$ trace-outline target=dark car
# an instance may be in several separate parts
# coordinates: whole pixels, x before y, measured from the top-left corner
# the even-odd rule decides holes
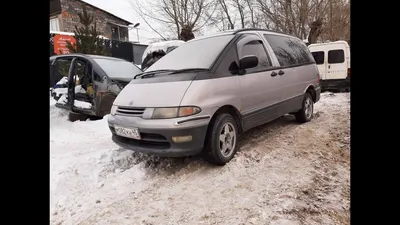
[[[137,74],[142,73],[142,70],[132,63],[122,59],[97,55],[75,54],[68,54],[64,55],[50,56],[50,85],[55,87],[52,90],[52,96],[57,100],[56,107],[62,108],[70,110],[75,117],[86,115],[84,116],[102,117],[109,113],[114,100],[119,93]]]

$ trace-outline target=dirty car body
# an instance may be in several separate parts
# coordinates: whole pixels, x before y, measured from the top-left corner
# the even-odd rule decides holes
[[[111,107],[116,97],[123,88],[138,74],[142,72],[137,66],[132,63],[122,59],[97,55],[77,54],[67,54],[50,57],[50,76],[58,78],[66,76],[68,80],[66,94],[57,101],[56,107],[67,109],[77,113],[93,116],[102,117],[110,112]]]

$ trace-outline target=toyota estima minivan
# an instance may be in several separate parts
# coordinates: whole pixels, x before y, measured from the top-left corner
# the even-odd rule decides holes
[[[216,165],[224,165],[232,159],[238,149],[238,136],[251,128],[264,124],[289,113],[294,114],[298,122],[309,122],[313,116],[313,104],[320,99],[319,75],[314,59],[307,47],[300,39],[284,34],[258,29],[244,29],[220,33],[212,36],[194,39],[182,45],[162,58],[133,80],[123,89],[115,100],[108,119],[113,141],[124,148],[144,153],[170,157],[188,156],[202,153],[207,161]]]

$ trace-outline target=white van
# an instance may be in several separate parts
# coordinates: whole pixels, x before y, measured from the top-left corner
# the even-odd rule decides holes
[[[322,89],[344,89],[348,90],[350,87],[350,47],[346,41],[335,41],[337,42],[324,43],[320,43],[312,44],[308,46],[317,64],[320,76]]]

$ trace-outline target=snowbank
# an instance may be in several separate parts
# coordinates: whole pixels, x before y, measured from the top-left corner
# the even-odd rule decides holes
[[[56,102],[52,97],[50,99],[50,205],[51,220],[50,224],[78,224],[74,222],[85,214],[107,202],[111,202],[115,199],[118,199],[119,193],[127,193],[131,191],[139,190],[140,184],[132,188],[131,184],[133,180],[138,182],[143,179],[144,174],[141,163],[134,166],[128,165],[132,157],[132,152],[121,151],[119,147],[112,142],[106,115],[102,120],[92,121],[80,121],[72,122],[68,121],[68,111],[54,107]],[[61,220],[56,223],[55,217]],[[123,175],[120,171],[124,171]]]
[[[142,56],[142,62],[143,62],[147,55],[151,53],[159,50],[163,50],[165,53],[169,47],[179,46],[185,42],[181,40],[170,40],[172,41],[168,41],[153,43],[151,44],[147,47]]]
[[[78,108],[85,109],[90,109],[92,107],[91,103],[77,100],[74,100],[74,106]]]

